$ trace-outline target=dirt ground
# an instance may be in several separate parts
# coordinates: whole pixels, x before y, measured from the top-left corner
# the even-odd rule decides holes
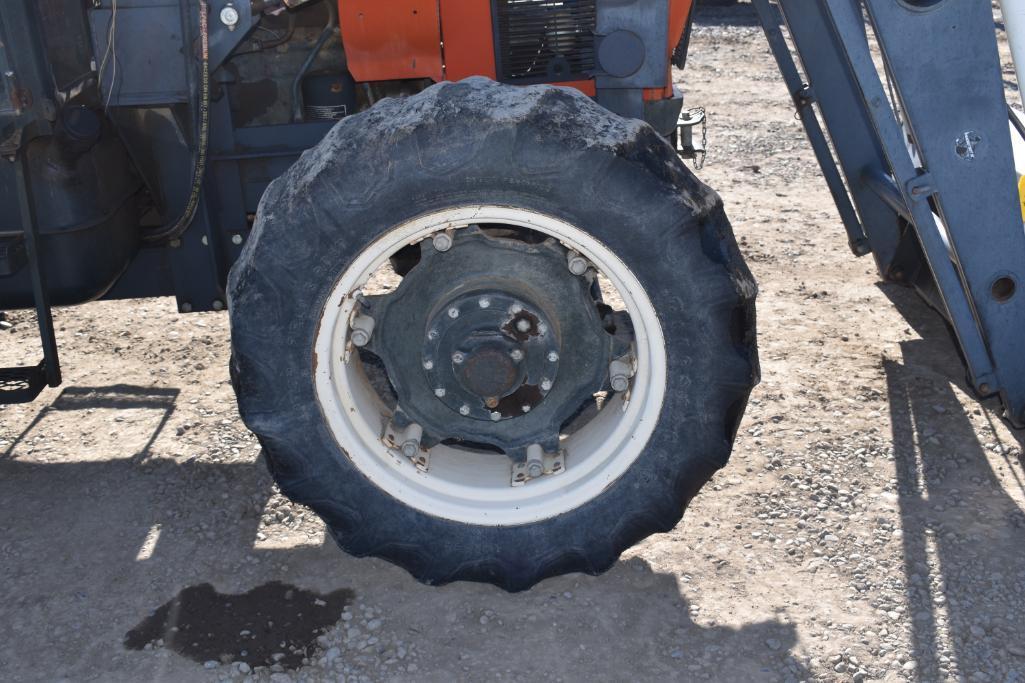
[[[763,381],[754,394],[730,463],[699,496],[677,529],[642,542],[602,577],[564,575],[515,596],[481,584],[424,587],[387,562],[347,557],[326,540],[320,521],[275,493],[256,442],[238,419],[227,373],[229,331],[225,314],[178,315],[171,299],[91,304],[55,312],[66,382],[32,404],[0,410],[0,678],[14,681],[343,680],[924,680],[1025,681],[1025,483],[1021,439],[964,392],[960,362],[942,321],[909,291],[880,283],[871,260],[851,257],[839,220],[749,6],[703,11],[695,31],[685,87],[691,104],[708,107],[710,156],[699,177],[721,192],[748,261],[760,284],[759,315]],[[37,353],[33,316],[14,311],[11,331],[0,331],[0,362],[29,362]],[[268,653],[277,664],[253,670],[245,656]],[[295,653],[320,625],[328,629],[306,652]]]

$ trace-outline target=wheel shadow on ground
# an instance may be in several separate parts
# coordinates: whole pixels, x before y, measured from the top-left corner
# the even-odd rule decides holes
[[[243,593],[277,581],[327,594],[344,589],[353,591],[355,602],[374,606],[384,618],[383,631],[417,644],[421,680],[460,680],[501,674],[505,677],[577,680],[639,679],[800,680],[810,676],[790,653],[797,641],[795,626],[770,619],[735,627],[695,622],[675,574],[656,571],[640,557],[623,560],[602,577],[571,575],[551,579],[524,593],[508,594],[488,585],[462,583],[433,588],[419,584],[402,570],[380,560],[349,558],[321,535],[308,536],[302,529],[281,533],[261,530],[260,519],[275,491],[262,463],[232,464],[162,457],[157,446],[147,459],[139,459],[136,445],[110,437],[105,456],[76,461],[75,411],[51,409],[33,422],[0,463],[0,567],[5,578],[0,593],[0,667],[16,681],[40,676],[40,662],[48,662],[47,679],[178,680],[205,676],[202,665],[166,651],[129,651],[122,646],[126,634],[184,589],[210,583],[219,593]],[[30,451],[34,429],[70,436],[64,461],[40,463]],[[168,416],[143,403],[151,430],[163,429]]]
[[[989,425],[979,429],[954,393],[954,385],[967,392],[963,368],[945,321],[908,289],[883,284],[883,290],[922,338],[901,343],[902,362],[883,361],[888,384],[904,556],[905,584],[913,646],[919,677],[927,681],[950,676],[986,680],[1022,680],[1025,675],[1025,650],[1011,654],[1025,628],[1018,590],[1025,575],[1025,513],[997,476],[991,463],[1006,471],[1018,497],[1025,491],[1025,473],[1021,456],[1022,434],[1009,444],[995,427],[999,406],[993,401],[967,408]]]

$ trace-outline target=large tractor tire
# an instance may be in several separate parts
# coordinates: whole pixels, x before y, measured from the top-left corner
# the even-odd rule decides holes
[[[318,512],[341,547],[353,555],[385,557],[429,585],[469,579],[520,591],[553,574],[606,571],[624,550],[652,533],[671,530],[701,486],[726,462],[751,389],[758,379],[754,324],[755,285],[740,256],[718,195],[697,180],[651,127],[612,114],[575,90],[546,86],[517,88],[475,78],[431,87],[414,97],[381,101],[366,112],[345,119],[266,190],[251,237],[231,274],[232,374],[242,419],[259,438],[272,474],[284,494]]]

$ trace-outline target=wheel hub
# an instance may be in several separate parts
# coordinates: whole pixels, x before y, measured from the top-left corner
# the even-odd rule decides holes
[[[459,415],[477,420],[494,422],[515,418],[531,411],[550,393],[558,372],[559,345],[550,322],[541,308],[505,293],[492,291],[462,295],[447,302],[430,318],[422,356],[422,366],[436,397]]]
[[[396,420],[400,429],[404,421],[422,427],[421,443],[428,448],[437,443],[454,441],[491,445],[516,458],[525,456],[527,446],[540,443],[547,452],[558,452],[560,427],[603,387],[614,342],[604,329],[591,291],[592,275],[574,275],[567,267],[567,250],[553,239],[537,244],[490,234],[473,226],[455,232],[443,251],[436,250],[431,239],[419,242],[420,261],[411,267],[394,293],[364,298],[363,311],[377,322],[369,348],[382,360],[397,398]]]

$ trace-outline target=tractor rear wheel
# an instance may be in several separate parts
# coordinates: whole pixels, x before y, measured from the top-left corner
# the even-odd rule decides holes
[[[261,441],[270,470],[284,494],[318,512],[341,547],[357,556],[373,555],[393,561],[427,584],[474,579],[521,591],[547,576],[576,571],[597,574],[609,568],[623,550],[650,534],[671,530],[698,489],[726,462],[750,391],[758,376],[754,326],[755,285],[738,252],[719,198],[688,171],[666,142],[649,126],[617,117],[574,90],[545,86],[515,88],[478,78],[437,85],[412,98],[388,100],[343,121],[266,190],[250,240],[231,274],[232,375],[242,418]]]

